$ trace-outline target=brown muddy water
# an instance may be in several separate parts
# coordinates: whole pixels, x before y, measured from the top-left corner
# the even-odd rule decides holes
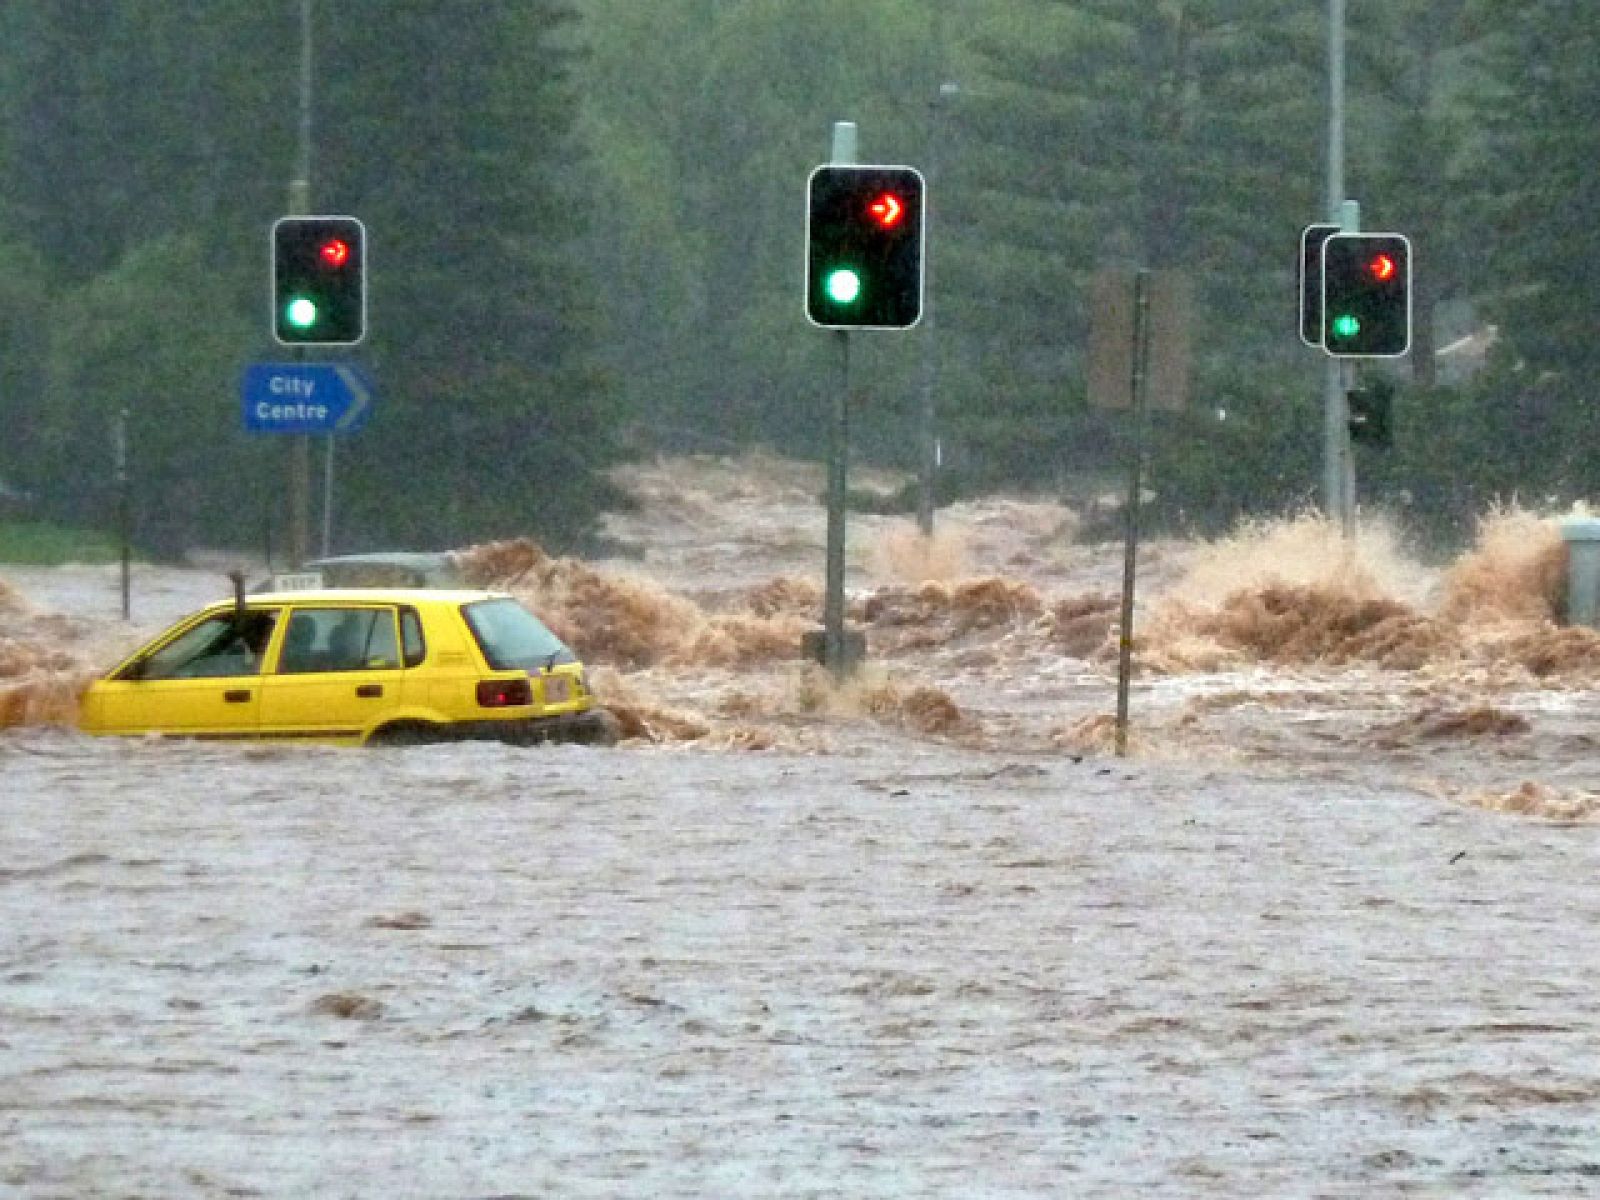
[[[552,558],[528,541],[463,550],[473,578],[514,590],[581,651],[631,736],[617,749],[450,747],[373,751],[90,740],[70,729],[76,689],[141,636],[226,589],[218,571],[138,571],[133,627],[117,622],[114,572],[0,568],[0,890],[0,1196],[1113,1197],[1600,1195],[1600,908],[1595,728],[1600,637],[1559,626],[1560,546],[1551,521],[1516,511],[1487,519],[1475,549],[1443,570],[1419,565],[1376,523],[1350,548],[1310,517],[1259,524],[1217,544],[1154,543],[1142,557],[1132,756],[1110,755],[1120,547],[1078,544],[1073,514],[1050,502],[999,498],[943,511],[931,544],[892,518],[852,517],[849,590],[872,664],[844,689],[796,659],[795,644],[820,611],[820,472],[775,460],[695,459],[624,471],[642,506],[609,528],[638,553],[605,563]]]

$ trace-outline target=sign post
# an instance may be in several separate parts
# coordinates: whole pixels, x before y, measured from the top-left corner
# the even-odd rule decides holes
[[[1181,411],[1187,403],[1192,349],[1191,320],[1193,297],[1191,280],[1181,273],[1108,268],[1098,273],[1093,283],[1089,373],[1089,403],[1097,407],[1131,410],[1132,426],[1128,456],[1129,485],[1125,511],[1125,548],[1120,623],[1115,752],[1121,757],[1127,754],[1137,560],[1143,470],[1149,426],[1149,408]]]
[[[1119,631],[1119,660],[1115,743],[1117,756],[1126,756],[1131,683],[1134,607],[1143,461],[1145,456],[1147,368],[1150,354],[1149,271],[1140,269],[1135,276],[1132,304],[1131,355],[1129,378],[1134,427],[1129,470],[1129,490],[1125,510],[1126,527],[1124,566]]]
[[[309,486],[308,453],[309,434],[326,435],[326,452],[323,483],[322,552],[325,558],[331,551],[335,435],[358,431],[370,416],[373,400],[373,386],[363,371],[354,366],[304,363],[281,364],[259,363],[248,366],[242,376],[240,398],[242,427],[250,434],[294,434],[295,461],[301,469],[290,473],[297,486]],[[302,548],[291,547],[292,565],[299,566],[306,558]]]

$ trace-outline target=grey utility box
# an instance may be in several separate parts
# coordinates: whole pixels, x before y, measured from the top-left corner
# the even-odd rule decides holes
[[[1560,521],[1562,535],[1568,550],[1566,620],[1568,624],[1600,627],[1600,518],[1583,516],[1568,516]]]

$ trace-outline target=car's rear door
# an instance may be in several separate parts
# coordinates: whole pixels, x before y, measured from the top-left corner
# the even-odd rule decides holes
[[[263,677],[259,729],[264,738],[301,738],[347,742],[357,741],[398,702],[402,675],[395,607],[387,605],[320,603],[295,604],[287,613],[271,672]]]

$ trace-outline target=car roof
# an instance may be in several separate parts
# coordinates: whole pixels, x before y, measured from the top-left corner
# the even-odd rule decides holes
[[[247,603],[298,604],[325,603],[387,604],[402,603],[420,606],[433,605],[457,605],[486,600],[509,598],[506,593],[473,589],[408,588],[325,588],[281,592],[271,591],[250,593],[245,598]],[[219,601],[208,607],[227,607],[236,602],[231,598]]]

